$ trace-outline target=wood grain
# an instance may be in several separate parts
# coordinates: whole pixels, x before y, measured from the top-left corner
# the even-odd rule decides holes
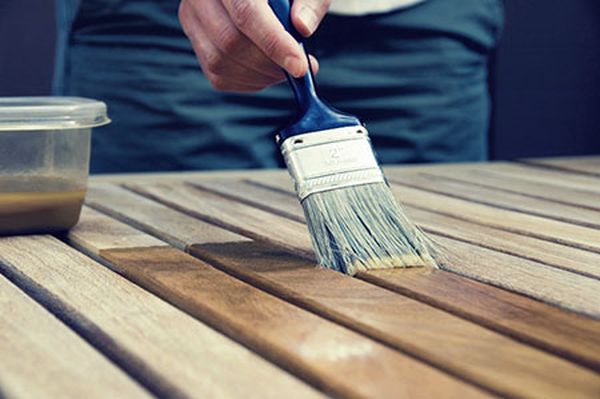
[[[446,270],[517,292],[565,308],[594,317],[600,317],[600,281],[549,266],[541,263],[490,250],[439,235],[433,234],[437,242],[442,244],[447,255],[443,266]],[[172,203],[176,201],[178,207],[190,213],[201,216],[205,213],[202,199],[205,192],[190,193],[188,188],[184,188],[187,194],[183,196],[172,196],[167,200],[165,188],[153,187],[145,189],[152,192],[157,199]],[[296,237],[306,233],[297,228],[293,236],[287,235],[289,242],[295,245],[304,245]],[[417,193],[431,194],[426,192],[402,187],[402,193],[411,190]],[[228,204],[221,200],[221,212],[226,212]],[[441,198],[437,202],[432,200],[432,204],[445,206]],[[283,216],[276,226],[288,223]],[[264,236],[263,240],[275,243],[269,236]],[[494,216],[493,208],[489,208],[487,215]],[[415,200],[414,204],[424,205],[424,201]],[[447,205],[452,212],[461,210],[452,208],[452,204]],[[246,212],[254,212],[248,205]],[[472,204],[463,200],[468,207]],[[273,231],[266,234],[277,234]],[[594,263],[589,268],[595,268]],[[444,197],[450,200],[454,198]]]
[[[423,357],[428,361],[471,381],[484,381],[496,391],[506,394],[533,384],[543,391],[537,384],[544,383],[535,370],[521,367],[521,363],[508,365],[516,358],[533,358],[525,363],[539,365],[544,369],[557,367],[546,364],[562,361],[522,345],[475,325],[431,307],[327,270],[315,270],[311,263],[259,243],[240,242],[219,244],[197,244],[189,247],[192,253],[217,265],[229,272],[277,295],[323,315],[418,357]],[[474,352],[469,344],[478,341],[478,350]],[[193,203],[205,203],[200,195]],[[148,216],[146,222],[137,219],[138,223],[153,223]],[[440,335],[445,337],[444,343],[437,342]],[[503,348],[502,354],[496,354],[497,348]],[[547,391],[556,391],[556,387],[547,387]],[[560,363],[558,367],[568,365],[567,369],[574,366]],[[521,383],[513,384],[516,377]],[[118,212],[127,212],[122,207]],[[430,335],[433,328],[437,333]],[[518,376],[510,374],[516,371]],[[565,381],[565,386],[572,386]],[[397,309],[401,310],[401,318]]]
[[[253,239],[264,240],[279,246],[292,250],[309,259],[314,259],[311,241],[306,225],[238,202],[230,201],[224,201],[223,197],[206,191],[202,191],[186,184],[178,183],[160,183],[151,185],[126,184],[129,189],[196,217]]]
[[[407,214],[427,232],[448,237],[536,262],[597,279],[600,278],[600,269],[597,265],[600,261],[600,254],[570,247],[564,245],[489,227],[462,220],[450,216],[408,206],[406,208]]]
[[[600,292],[598,288],[599,281],[544,265],[470,244],[440,236],[433,236],[444,252],[445,260],[443,269],[537,299],[596,319],[600,318]]]
[[[574,187],[569,187],[566,181],[571,180],[564,177],[539,177],[539,172],[532,176],[525,173],[521,173],[514,175],[509,175],[502,173],[498,173],[498,170],[483,170],[477,169],[473,170],[447,171],[441,168],[427,174],[445,177],[454,180],[494,189],[496,194],[499,190],[509,193],[521,194],[523,196],[545,200],[538,203],[540,211],[555,203],[573,206],[562,208],[578,212],[573,207],[584,208],[581,210],[600,210],[600,183],[596,180],[594,185],[587,185],[583,186],[577,182],[571,182]],[[395,179],[402,180],[405,175],[397,174]]]
[[[526,159],[523,162],[534,165],[558,169],[573,172],[596,176],[600,176],[600,156],[596,155],[594,156],[562,157],[550,158]]]
[[[297,309],[231,278],[188,255],[175,251],[156,250],[152,248],[133,248],[126,250],[104,248],[96,254],[129,278],[148,289],[155,292],[199,318],[208,322],[285,367],[302,375],[316,385],[339,394],[350,394],[351,387],[343,385],[336,376],[344,365],[330,366],[323,369],[319,366],[334,360],[323,360],[320,356],[329,356],[330,352],[323,347],[305,343],[308,328],[324,334],[327,345],[337,348],[328,334],[340,335],[334,339],[342,344],[351,338],[357,347],[374,346],[380,348],[374,341],[366,340],[355,334]],[[352,361],[360,370],[371,369],[375,372],[390,362],[394,367],[409,368],[414,371],[404,371],[405,378],[398,381],[404,385],[396,388],[416,396],[435,394],[440,386],[449,389],[458,384],[458,391],[471,396],[479,396],[484,394],[467,388],[438,372],[408,358],[383,350],[383,354],[361,360],[357,358]],[[138,213],[134,215],[136,223],[154,228],[154,218],[160,210],[161,205],[157,204],[152,213]],[[95,239],[95,231],[90,231],[88,236],[86,229],[78,229],[76,240],[92,252],[98,247],[87,239]],[[231,242],[229,235],[223,243],[214,243],[213,236],[209,241],[217,245],[245,246],[253,243],[240,235],[238,242]],[[116,217],[129,212],[125,202],[121,201],[114,209],[109,201],[105,205]],[[431,379],[430,383],[435,383],[434,392],[418,392],[421,378]],[[118,231],[126,228],[120,222],[103,215],[103,225],[112,226]],[[295,346],[310,348],[314,347],[314,353],[307,359]],[[141,200],[128,203],[130,208],[143,209],[137,203],[148,201],[132,193]],[[194,228],[194,224],[204,224],[200,221],[189,217],[187,226]],[[173,232],[182,227],[174,224],[164,228]],[[258,327],[252,317],[258,317],[266,323]],[[366,362],[377,362],[377,366],[360,366],[362,360]],[[232,298],[243,297],[243,306]],[[245,320],[239,316],[241,311],[250,318]],[[327,374],[329,368],[337,371],[335,375]],[[369,375],[369,380],[381,382],[379,377],[375,378]],[[304,262],[312,272],[314,264]],[[344,371],[345,379],[354,371]],[[370,386],[371,382],[361,382],[360,385]],[[169,213],[170,209],[162,206],[162,211]],[[233,320],[244,325],[231,325]],[[179,280],[187,282],[183,288]],[[335,361],[345,362],[343,357]],[[181,237],[187,234],[182,230]],[[287,336],[281,331],[288,331]],[[409,362],[405,367],[402,362]],[[267,334],[263,328],[272,333]]]
[[[171,397],[279,397],[283,394],[299,397],[311,397],[316,395],[312,389],[243,347],[57,240],[46,236],[7,237],[0,240],[0,263],[2,271],[50,309],[79,334],[83,336],[157,395]],[[269,384],[255,384],[268,379]],[[97,237],[97,232],[93,231],[92,237]]]
[[[42,307],[0,274],[0,357],[2,365],[0,375],[0,391],[5,398],[30,398],[35,399],[45,397],[76,398],[80,397],[91,398],[123,397],[134,398],[148,398],[152,397],[148,392]]]
[[[600,230],[570,224],[513,211],[493,207],[447,196],[396,184],[392,186],[392,190],[401,203],[455,217],[459,219],[541,239],[600,253]]]
[[[481,225],[433,212],[405,205],[406,213],[422,228],[431,233],[453,238],[484,247],[538,262],[591,277],[600,278],[600,254],[571,247]],[[304,223],[304,214],[298,201],[293,194],[274,190],[244,181],[199,182],[190,180],[191,184],[235,200],[299,221]]]
[[[472,382],[481,384],[503,395],[514,396],[561,396],[567,393],[573,395],[573,376],[583,377],[579,369],[570,364],[444,312],[416,301],[325,269],[314,269],[310,263],[262,244],[246,244],[241,245],[231,244],[195,245],[191,247],[191,253],[221,267],[232,273],[340,323],[351,327],[380,340]],[[552,381],[560,386],[550,386],[546,376],[547,370],[559,368],[573,374],[562,382]],[[600,377],[589,373],[590,393],[598,392]],[[388,273],[401,280],[403,275],[403,269]],[[596,350],[600,347],[597,341],[593,341]]]
[[[291,192],[284,192],[263,187],[244,180],[209,181],[187,180],[186,182],[191,185],[233,200],[241,202],[274,214],[284,216],[291,219],[305,224],[305,219],[303,209],[295,195]]]
[[[448,237],[538,262],[551,266],[581,274],[589,277],[600,278],[600,254],[570,247],[539,239],[509,232],[470,222],[433,212],[409,206],[405,206],[408,216],[427,232]],[[228,181],[222,182],[190,181],[191,184],[235,200],[299,221],[304,223],[304,214],[298,200],[292,194],[268,189],[246,181]]]
[[[600,193],[600,188],[597,177],[583,175],[552,169],[541,168],[531,165],[505,162],[494,164],[494,168],[485,168],[485,172],[512,178],[516,178],[528,181],[534,183],[543,183],[562,187],[565,191],[576,190],[588,191]]]
[[[587,193],[597,198],[590,202],[595,204],[596,210],[558,203],[540,198],[535,198],[517,193],[503,191],[496,189],[493,185],[485,187],[478,184],[479,180],[472,176],[465,177],[463,182],[454,176],[431,174],[407,174],[401,178],[393,181],[408,186],[469,201],[492,206],[503,209],[512,210],[568,223],[576,224],[596,229],[600,228],[600,194]],[[568,193],[563,188],[562,193]],[[578,198],[584,198],[580,194]],[[470,183],[475,181],[477,184]]]
[[[222,321],[220,317],[232,317],[237,320],[240,316],[228,316],[226,315],[214,316],[212,311],[207,310],[203,308],[199,309],[194,305],[191,309],[187,307],[188,300],[187,296],[194,296],[197,291],[202,291],[204,295],[208,295],[211,297],[203,299],[200,303],[216,307],[222,306],[221,301],[226,300],[213,291],[212,295],[210,289],[197,287],[183,290],[183,291],[175,289],[169,291],[171,288],[180,286],[176,283],[165,284],[165,287],[158,287],[153,282],[153,278],[148,279],[144,277],[149,264],[159,263],[161,269],[177,275],[185,271],[179,271],[179,265],[184,269],[192,268],[196,274],[196,268],[204,274],[208,274],[211,277],[206,277],[207,281],[201,283],[212,287],[223,295],[243,296],[251,303],[247,306],[257,306],[260,308],[252,310],[251,309],[244,311],[250,315],[257,312],[263,312],[268,311],[268,315],[263,317],[271,318],[271,313],[276,311],[282,305],[278,303],[273,311],[269,311],[269,304],[274,300],[257,290],[255,291],[243,285],[244,288],[236,283],[231,282],[233,279],[213,270],[205,270],[209,267],[193,258],[175,250],[168,252],[161,250],[155,250],[155,248],[132,248],[127,250],[119,251],[120,246],[111,251],[109,247],[99,251],[98,256],[111,264],[111,267],[117,269],[122,273],[126,273],[129,278],[135,281],[139,284],[163,296],[179,306],[200,318],[209,322],[217,328],[222,329],[230,335],[240,340],[251,347],[262,353],[265,349],[265,345],[269,346],[271,341],[264,343],[251,341],[253,338],[246,337],[248,331],[252,330],[252,324],[245,326],[239,331],[230,331],[228,325],[228,321]],[[298,367],[305,367],[294,365],[297,361],[295,352],[291,353],[278,354],[281,349],[275,349],[277,354],[272,360],[279,363],[283,361],[282,365],[302,375],[317,385],[328,387],[329,382],[323,382],[319,373],[314,371],[309,370],[309,374],[305,376],[306,371],[303,369],[298,372]],[[94,251],[98,247],[89,241],[95,239],[95,230],[87,232],[85,228],[76,230],[76,240],[83,245],[83,247],[90,251]],[[447,386],[448,377],[442,377],[438,378],[439,372],[430,370],[429,368],[423,369],[423,365],[416,363],[410,367],[417,373],[424,373],[424,378],[432,378],[432,383],[437,381],[443,386]],[[146,226],[145,219],[151,226],[153,218],[160,211],[159,206],[165,213],[169,213],[170,209],[156,203],[152,213],[141,213],[135,214],[136,219],[136,223]],[[243,245],[248,244],[251,242],[242,236],[236,236],[240,239],[236,242],[231,242],[231,238],[235,233],[229,233],[230,235],[223,234],[219,235],[226,241],[217,245]],[[114,226],[114,231],[119,231],[126,228],[132,228],[104,215],[100,215],[103,219],[103,225]],[[408,372],[407,379],[400,381],[408,386],[401,388],[412,395],[417,395],[417,393],[412,391],[419,388],[408,383],[415,376]],[[116,210],[112,208],[110,202],[107,202],[107,208],[116,215],[129,212],[125,206],[125,202],[122,200]],[[144,209],[138,203],[148,201],[143,198],[130,193],[133,197],[139,197],[137,201],[129,203],[129,206],[138,209]],[[465,394],[477,396],[484,395],[480,392],[474,391],[470,387],[463,392],[462,384],[458,384],[462,387],[457,391]],[[203,225],[201,221],[189,217],[188,226],[194,228],[194,224]],[[174,231],[182,228],[177,222],[169,226],[163,226],[168,230]],[[186,271],[188,277],[184,277],[184,281],[198,280],[189,275],[190,271]],[[327,327],[320,327],[316,329],[325,333],[331,328]],[[275,345],[282,345],[286,341],[277,340],[273,340]],[[305,311],[301,315],[296,317],[303,321],[306,316]],[[285,314],[296,315],[295,311],[286,310]],[[272,320],[271,323],[286,322],[282,319],[280,320]],[[281,328],[272,328],[272,332],[280,332]],[[289,345],[293,346],[292,336],[285,339],[290,340]],[[207,241],[214,242],[215,236],[211,236]],[[301,327],[297,327],[304,332],[304,321]],[[335,381],[336,379],[331,376],[327,380]],[[229,286],[238,287],[237,289],[228,289]],[[186,232],[182,231],[181,237],[185,237]],[[339,389],[346,389],[348,388],[332,388],[335,391]],[[128,272],[128,267],[133,267],[132,271]],[[302,332],[299,336],[304,337],[306,334]],[[159,216],[157,220],[166,220]],[[254,334],[263,336],[263,332]],[[268,356],[272,352],[267,352],[264,356]],[[358,342],[358,347],[365,344]],[[276,356],[284,356],[281,360]],[[437,386],[434,392],[430,392],[430,394],[437,392]],[[137,259],[132,264],[131,259]],[[407,361],[411,362],[413,361],[404,359],[401,361]],[[457,384],[453,381],[450,386]],[[260,299],[253,299],[255,295]],[[334,369],[341,369],[337,365]],[[315,319],[308,317],[309,321]],[[81,218],[86,218],[85,213]],[[312,357],[307,361],[312,362]],[[194,284],[200,284],[199,280]],[[312,326],[313,322],[307,323]],[[219,283],[223,284],[221,289]],[[110,192],[115,192],[118,190],[113,190]],[[150,274],[155,273],[150,270]],[[394,354],[394,359],[398,356]],[[320,321],[317,325],[324,322]],[[386,355],[382,358],[387,359]],[[327,326],[332,323],[326,323]],[[290,355],[292,360],[286,360],[290,358]],[[251,323],[249,319],[247,323]],[[428,394],[425,390],[424,394]]]
[[[132,280],[163,297],[198,318],[205,321],[274,362],[302,377],[329,394],[346,397],[394,398],[400,396],[429,398],[443,395],[452,397],[483,396],[482,392],[376,342],[317,316],[228,275],[176,249],[162,249],[102,251],[101,256],[118,268]]]
[[[597,265],[600,261],[600,254],[584,251],[467,222],[416,208],[410,208],[407,213],[426,230],[434,233],[438,241],[443,243],[449,254],[446,267],[453,271],[537,298],[561,306],[565,306],[593,316],[600,314],[600,309],[596,304],[600,290],[600,285],[598,281],[555,270],[546,266],[548,265],[577,272],[582,274],[596,277],[600,275]],[[215,192],[222,192],[230,198],[238,198],[242,196],[247,203],[260,202],[269,195],[267,189],[254,198],[254,192],[261,189],[257,187],[252,190],[243,185],[203,182],[198,184]],[[297,202],[292,196],[281,194],[276,201],[270,202],[269,206],[276,206],[281,214],[292,214],[300,219],[301,215]],[[456,238],[475,245],[466,245],[447,238]],[[498,250],[507,254],[488,251],[480,247]],[[518,255],[529,260],[506,255]],[[478,260],[485,259],[485,263]]]
[[[516,339],[565,357],[600,372],[600,321],[590,320],[531,299],[441,270],[415,269],[401,275],[384,271],[376,271],[362,274],[360,278],[441,308]]]

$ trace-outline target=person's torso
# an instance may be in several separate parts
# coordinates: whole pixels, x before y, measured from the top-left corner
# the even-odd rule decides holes
[[[427,0],[333,0],[331,4],[330,11],[332,13],[342,15],[361,15],[390,12],[394,10],[411,6]]]

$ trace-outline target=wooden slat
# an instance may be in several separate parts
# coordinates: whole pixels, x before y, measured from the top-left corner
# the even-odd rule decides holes
[[[207,181],[187,180],[186,182],[195,187],[210,191],[230,199],[248,204],[271,213],[283,216],[302,223],[305,223],[304,213],[297,197],[290,192],[285,193],[277,190],[268,189],[244,180]]]
[[[148,392],[32,299],[0,274],[0,396],[8,398],[30,398],[35,399],[44,397],[69,398],[104,398],[111,397],[148,398],[152,397]]]
[[[575,272],[591,277],[600,278],[600,254],[569,247],[563,245],[488,227],[410,206],[405,206],[408,216],[428,232],[454,238],[484,247],[538,262],[551,266]],[[304,223],[304,217],[302,209],[297,200],[292,194],[267,189],[245,181],[205,182],[190,181],[191,184],[225,196]]]
[[[595,317],[600,317],[600,282],[594,279],[550,267],[546,265],[497,252],[487,250],[476,245],[472,245],[434,235],[437,240],[445,244],[449,249],[461,248],[452,252],[451,260],[444,266],[447,270],[518,292],[544,301]],[[212,193],[199,191],[182,184],[143,186],[131,186],[136,190],[200,218],[209,218],[213,215],[228,213],[229,204],[223,206],[223,199]],[[285,238],[287,248],[291,248],[302,254],[309,252],[311,247],[307,236],[306,227],[280,216],[278,221],[275,215],[270,215],[270,226],[287,226]],[[252,208],[248,205],[240,203],[231,206],[237,207],[237,216],[233,218],[226,218],[227,222],[220,221],[227,228],[244,231],[247,217],[261,217],[268,212]],[[276,229],[263,229],[252,233],[256,237],[279,246],[281,238]],[[484,258],[476,258],[475,253]],[[204,207],[209,202],[211,207]],[[488,214],[493,215],[492,208]],[[485,263],[479,259],[486,259]],[[493,264],[494,268],[487,265]]]
[[[470,396],[485,396],[482,392],[376,342],[314,315],[238,280],[175,248],[156,248],[103,249],[97,255],[132,280],[228,334],[264,356],[301,376],[327,392],[336,395],[356,397],[433,397],[446,394],[453,397]],[[88,243],[85,229],[76,231],[77,241],[93,251],[96,245]],[[249,243],[244,238],[236,243],[212,244],[246,248]],[[114,221],[115,229],[122,228]]]
[[[568,368],[567,363],[512,341],[466,321],[409,299],[357,281],[328,270],[315,270],[311,264],[260,244],[254,244],[244,241],[239,243],[209,244],[196,243],[189,247],[193,254],[219,265],[229,272],[287,299],[396,347],[428,361],[472,381],[484,381],[494,390],[506,394],[529,386],[542,383],[535,370],[512,363],[513,359],[531,356],[536,359],[526,363],[542,365],[545,370],[550,362]],[[118,208],[112,207],[108,197],[105,202],[113,215],[119,217],[133,211],[137,213],[136,223],[150,227],[154,224],[152,214],[140,215],[138,210],[147,200],[134,201],[127,207],[121,202]],[[170,188],[170,198],[180,198],[178,189]],[[222,199],[220,215],[228,209],[229,204]],[[192,202],[204,204],[204,198],[201,194]],[[478,351],[472,351],[471,342],[478,342]],[[188,225],[204,222],[190,220]],[[522,384],[515,384],[515,379],[521,379]],[[503,354],[494,352],[503,347]],[[444,337],[444,343],[439,343],[439,337]],[[154,207],[151,212],[155,213],[159,210]],[[540,309],[533,306],[533,313]]]
[[[596,318],[600,318],[600,293],[598,280],[561,270],[524,259],[493,251],[488,249],[439,236],[434,236],[435,240],[441,247],[446,258],[443,269],[537,299],[567,309]]]
[[[93,252],[96,253],[104,249],[111,249],[122,248],[164,246],[165,242],[147,234],[144,234],[124,224],[117,226],[110,224],[110,219],[108,219],[102,214],[84,205],[79,222],[72,230],[71,238],[74,238],[73,244],[80,244],[75,240],[78,236],[77,231],[81,230],[87,232],[88,243],[94,246]]]
[[[130,173],[108,174],[97,174],[90,176],[90,182],[94,184],[111,183],[117,184],[134,182],[143,183],[165,182],[174,181],[180,181],[183,179],[216,180],[243,178],[248,178],[252,176],[259,176],[267,179],[272,175],[278,176],[285,173],[285,169],[244,169],[242,170],[186,171],[151,173]]]
[[[294,191],[294,186],[293,182],[289,176],[281,175],[279,176],[273,176],[268,179],[263,179],[257,176],[254,176],[246,180],[254,184],[287,193]]]
[[[577,182],[571,182],[575,187],[567,186],[568,178],[555,177],[551,179],[546,176],[538,177],[539,173],[532,176],[525,174],[510,175],[498,172],[504,169],[492,170],[470,170],[450,171],[440,168],[427,174],[446,177],[450,179],[489,188],[523,195],[529,197],[543,199],[544,208],[548,206],[552,207],[552,203],[564,204],[592,210],[600,210],[600,179],[596,180],[594,185],[584,186]],[[395,173],[395,179],[401,181],[406,174]],[[573,209],[573,207],[566,207],[562,209]]]
[[[397,184],[392,186],[393,192],[401,202],[416,207],[426,209],[475,223],[567,245],[600,253],[600,230],[570,224],[548,219],[541,217],[489,206],[409,187]]]
[[[225,208],[223,198],[224,197],[204,191],[200,196],[199,190],[183,183],[165,183],[163,184],[147,185],[129,184],[125,187],[148,196],[179,210],[190,212],[206,221],[228,229],[251,238],[265,239],[274,244],[294,251],[310,259],[314,258],[310,237],[307,233],[307,228],[305,224],[236,202],[229,202]],[[94,195],[91,200],[95,204],[103,201]]]
[[[374,287],[325,269],[314,269],[312,264],[261,244],[243,245],[227,244],[220,246],[215,244],[191,246],[191,253],[221,266],[231,273],[246,279],[275,292],[330,318],[378,338],[383,341],[402,350],[411,352],[442,368],[448,369],[470,381],[477,381],[504,395],[517,396],[553,395],[563,388],[544,386],[545,372],[556,367],[572,368],[553,358],[480,327],[418,302]],[[588,350],[595,350],[598,356],[599,339],[590,339],[600,332],[600,323],[594,323],[595,329],[589,329],[582,334],[589,345],[578,343]],[[404,271],[388,271],[397,280],[402,280]],[[564,381],[566,390],[573,394],[570,378]],[[538,367],[521,367],[525,363],[530,365],[535,363]],[[408,273],[429,273],[425,270],[412,271]],[[567,345],[574,347],[571,336]],[[596,385],[590,392],[598,390]]]
[[[90,176],[90,182],[94,184],[110,183],[117,184],[124,184],[133,182],[144,183],[166,182],[181,181],[186,179],[190,179],[206,181],[219,181],[235,179],[247,179],[252,178],[269,179],[272,177],[279,178],[282,176],[289,176],[286,169],[282,168],[274,168],[272,169],[252,169],[187,171],[149,173],[130,173],[108,174],[97,174]],[[384,165],[383,168],[386,172],[392,173],[396,170],[402,170],[427,171],[432,167],[437,167],[437,165],[431,164],[401,164],[397,165]],[[462,167],[485,166],[491,164],[478,162],[476,163],[452,164],[446,166],[452,167],[460,165]]]
[[[480,320],[486,325],[496,326],[499,330],[522,340],[549,343],[563,354],[581,359],[587,364],[597,369],[600,364],[600,322],[585,321],[546,305],[515,295],[438,271],[432,274],[419,272],[411,274],[422,283],[422,289],[416,283],[412,295],[418,298],[428,298],[446,309],[453,309],[463,316]],[[508,252],[535,257],[558,267],[569,267],[582,273],[598,274],[600,255],[470,223],[414,208],[407,210],[411,217],[427,230]],[[303,221],[302,209],[294,196],[265,189],[248,183],[235,182],[196,182],[197,185],[231,198],[268,209],[272,206],[278,213]],[[380,284],[387,280],[386,286],[408,292],[412,281],[397,274],[391,274],[384,279],[376,280]],[[546,281],[553,276],[544,271],[538,282]],[[490,315],[486,315],[485,309],[478,307],[478,303],[489,305]],[[568,326],[569,331],[552,329],[551,326]],[[368,279],[375,274],[369,273],[360,277]],[[526,316],[523,309],[534,309]],[[443,296],[450,290],[456,295]],[[580,336],[579,340],[571,340],[572,336]],[[584,296],[582,301],[595,300]],[[444,286],[440,284],[445,279],[449,283]],[[564,275],[554,276],[562,281]],[[538,324],[530,323],[530,320],[538,320]],[[433,289],[436,285],[440,285],[437,291]],[[596,288],[592,287],[591,292],[596,293]],[[459,292],[464,292],[464,297],[460,297]],[[514,313],[517,317],[506,317]],[[461,307],[455,306],[459,300]],[[408,280],[409,284],[400,284]],[[400,276],[394,279],[391,275]],[[571,282],[577,287],[577,282]]]
[[[579,248],[600,253],[600,230],[577,226],[541,217],[493,207],[443,195],[429,192],[402,185],[395,184],[392,188],[400,203],[437,212],[471,222],[530,236]],[[267,180],[251,179],[261,185],[283,191],[288,191],[290,186],[289,178],[282,176],[278,178],[272,177]]]
[[[557,268],[562,269],[598,279],[600,275],[600,269],[597,265],[600,261],[600,254],[539,239],[489,227],[484,225],[480,225],[441,214],[413,207],[406,207],[408,215],[426,231],[431,233],[448,237],[533,261]]]
[[[212,239],[216,242],[236,241],[239,236],[209,224],[195,225],[189,225],[189,217],[177,211],[165,209],[162,205],[147,201],[140,202],[140,206],[131,208],[132,201],[134,202],[142,199],[141,197],[112,184],[102,183],[89,186],[86,202],[89,206],[99,210],[109,212],[113,208],[125,207],[131,210],[128,214],[122,216],[130,225],[137,226],[136,220],[141,215],[153,215],[154,225],[149,232],[176,247],[185,247],[186,242],[194,241],[199,237],[203,239]]]
[[[503,191],[488,187],[483,187],[472,183],[434,174],[408,174],[394,182],[416,188],[470,201],[505,209],[512,210],[568,223],[576,224],[596,229],[600,228],[600,195],[597,196],[597,210],[593,210],[546,200]]]
[[[68,324],[156,394],[169,397],[280,397],[284,394],[299,397],[316,396],[312,389],[243,347],[116,274],[54,238],[43,236],[25,236],[0,239],[0,263],[3,272],[37,298],[42,298],[46,304]],[[142,248],[147,251],[155,248],[169,248],[164,246]],[[255,384],[268,379],[269,384]],[[95,240],[98,236],[94,229],[92,236]],[[90,226],[84,222],[81,227]]]
[[[562,170],[596,176],[600,176],[600,156],[598,155],[592,156],[565,157],[549,158],[525,159],[523,162],[530,164]]]
[[[597,177],[575,174],[558,170],[541,168],[530,165],[514,163],[496,163],[491,167],[485,168],[484,171],[490,174],[501,175],[505,177],[522,179],[534,183],[542,183],[561,187],[567,192],[574,190],[591,191],[591,192],[600,193],[600,188]]]
[[[600,321],[590,320],[531,299],[441,270],[414,269],[402,274],[379,271],[361,274],[361,278],[389,289],[418,299],[515,338],[583,364],[600,372]]]

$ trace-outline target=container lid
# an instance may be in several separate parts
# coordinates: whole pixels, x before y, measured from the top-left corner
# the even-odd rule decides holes
[[[84,98],[72,97],[5,97],[0,99],[0,131],[18,131],[51,130],[89,128],[96,127],[110,123],[107,113],[106,106],[104,102]]]

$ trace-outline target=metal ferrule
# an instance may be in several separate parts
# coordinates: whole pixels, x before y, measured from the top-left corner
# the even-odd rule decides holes
[[[374,154],[367,131],[363,126],[351,126],[298,135],[287,138],[280,147],[289,172],[294,180],[297,194],[301,201],[312,194],[342,188],[365,184],[385,182],[385,179]]]

